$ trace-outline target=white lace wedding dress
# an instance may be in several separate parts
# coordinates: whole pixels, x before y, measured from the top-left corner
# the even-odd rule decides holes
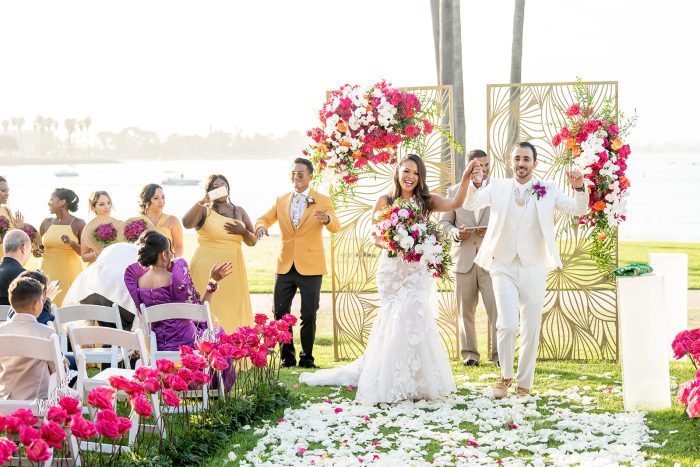
[[[436,322],[438,311],[434,280],[424,264],[408,263],[397,258],[389,258],[385,251],[381,257],[376,277],[380,303],[380,308],[373,324],[365,353],[362,357],[343,367],[302,373],[298,381],[312,386],[329,385],[357,385],[356,401],[367,404],[392,403],[404,400],[434,399],[456,390],[449,360],[443,347]]]

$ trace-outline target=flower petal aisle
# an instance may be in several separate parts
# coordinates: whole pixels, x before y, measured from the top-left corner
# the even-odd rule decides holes
[[[240,465],[408,465],[569,465],[573,464],[604,465],[623,463],[638,465],[653,463],[642,450],[660,446],[652,440],[653,432],[646,426],[644,413],[607,412],[595,405],[599,397],[621,397],[620,387],[596,386],[570,387],[563,390],[550,389],[543,393],[526,399],[511,397],[497,401],[488,396],[488,385],[483,382],[470,382],[464,377],[458,393],[442,401],[421,401],[371,407],[357,404],[340,394],[348,392],[340,388],[324,400],[306,402],[300,409],[287,409],[283,419],[272,421],[257,429],[257,434],[262,436]],[[484,380],[496,375],[482,375],[479,379]]]

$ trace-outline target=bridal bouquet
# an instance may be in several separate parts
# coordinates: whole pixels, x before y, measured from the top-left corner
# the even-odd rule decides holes
[[[593,109],[593,97],[579,80],[575,90],[577,101],[566,110],[566,123],[552,139],[552,143],[555,148],[563,144],[563,150],[555,162],[559,166],[576,168],[584,174],[584,183],[590,193],[589,212],[578,219],[578,223],[594,228],[591,235],[592,244],[591,255],[601,269],[609,273],[612,271],[612,258],[616,228],[625,218],[628,193],[630,182],[626,175],[627,167],[627,159],[631,152],[629,146],[623,140],[629,129],[635,124],[635,119],[625,121],[620,128],[618,122],[624,119],[623,114],[617,112],[611,99],[606,100],[599,112]]]
[[[125,240],[131,243],[135,243],[138,239],[142,233],[148,229],[146,222],[140,217],[136,217],[126,220],[123,226],[122,233]]]
[[[398,257],[407,262],[424,263],[436,278],[442,278],[448,275],[451,263],[450,246],[449,240],[443,237],[442,233],[437,224],[431,221],[418,210],[414,203],[398,200],[386,208],[376,217],[375,234],[387,242],[389,248],[388,253],[389,257]]]
[[[414,140],[433,131],[433,126],[428,119],[428,114],[423,111],[421,102],[415,94],[404,92],[383,81],[371,86],[345,85],[338,90],[330,92],[327,100],[320,111],[320,125],[306,132],[315,142],[303,152],[315,165],[316,172],[327,178],[334,199],[352,191],[352,186],[362,174],[369,170],[367,163],[387,164],[396,163],[397,147],[401,142]]]
[[[111,223],[106,223],[98,225],[95,229],[93,233],[94,239],[99,243],[105,246],[107,246],[111,244],[117,240],[118,233],[118,229]]]

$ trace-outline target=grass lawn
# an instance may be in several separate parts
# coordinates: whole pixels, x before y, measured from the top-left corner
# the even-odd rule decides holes
[[[617,391],[595,390],[602,386],[616,388],[621,386],[621,371],[619,365],[610,363],[566,362],[538,362],[535,386],[536,392],[544,392],[549,389],[561,391],[570,388],[579,388],[590,387],[586,395],[592,395],[597,406],[609,412],[620,412],[623,408],[622,398]],[[700,462],[700,419],[689,420],[675,400],[672,410],[647,413],[646,422],[650,429],[658,431],[653,440],[663,446],[657,449],[650,448],[646,450],[648,456],[654,456],[658,464],[664,466],[672,466],[677,463],[690,466]],[[210,460],[207,466],[238,465],[238,461],[244,459],[247,452],[255,447],[262,434],[254,434],[255,428],[263,425],[260,423],[248,430],[243,430],[234,434],[228,447]],[[281,381],[300,396],[300,405],[307,401],[320,402],[336,391],[338,387],[311,387],[297,384],[300,368],[281,370]],[[345,363],[333,363],[332,341],[331,337],[321,337],[317,339],[314,352],[317,362],[321,367],[327,368]],[[478,367],[467,368],[454,362],[453,372],[457,381],[465,374],[472,381],[478,381],[480,376],[498,373],[498,369],[492,364],[483,364]],[[675,382],[680,383],[690,378],[694,373],[690,362],[671,363],[671,376]],[[284,411],[280,410],[269,418],[272,425],[284,416]],[[343,388],[339,396],[354,399],[354,392]],[[237,460],[232,462],[226,462],[229,452],[235,452]],[[574,404],[564,403],[563,408]],[[492,378],[484,382],[493,382]]]

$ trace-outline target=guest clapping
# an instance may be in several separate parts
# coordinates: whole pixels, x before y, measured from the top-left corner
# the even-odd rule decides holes
[[[42,244],[39,251],[40,256],[43,252],[42,269],[51,280],[59,280],[62,291],[54,301],[57,306],[61,306],[63,298],[73,281],[83,269],[83,264],[80,257],[81,251],[80,238],[86,221],[69,214],[78,210],[79,197],[72,190],[65,188],[57,188],[52,194],[48,204],[50,212],[55,216],[44,219],[40,227],[40,232]]]
[[[227,332],[232,332],[240,326],[252,324],[252,310],[245,264],[241,245],[243,241],[249,246],[254,246],[257,242],[252,223],[243,206],[233,204],[231,200],[228,180],[222,175],[215,174],[208,177],[205,187],[205,197],[193,205],[183,218],[184,228],[195,228],[197,233],[198,246],[191,260],[191,273],[196,289],[202,291],[206,289],[211,267],[218,262],[224,261],[232,264],[232,278],[220,286],[216,295],[210,303],[212,315]]]
[[[24,220],[21,212],[17,211],[13,214],[11,210],[7,205],[9,198],[10,191],[8,181],[2,176],[0,176],[0,215],[6,218],[9,224],[7,227],[8,230],[13,228],[20,229],[24,228]],[[0,237],[0,245],[4,239]]]
[[[178,218],[163,212],[165,204],[165,196],[162,187],[159,185],[151,183],[144,186],[141,191],[139,203],[140,213],[152,223],[154,229],[167,237],[173,248],[176,257],[182,257],[184,252],[183,237],[183,228]]]

